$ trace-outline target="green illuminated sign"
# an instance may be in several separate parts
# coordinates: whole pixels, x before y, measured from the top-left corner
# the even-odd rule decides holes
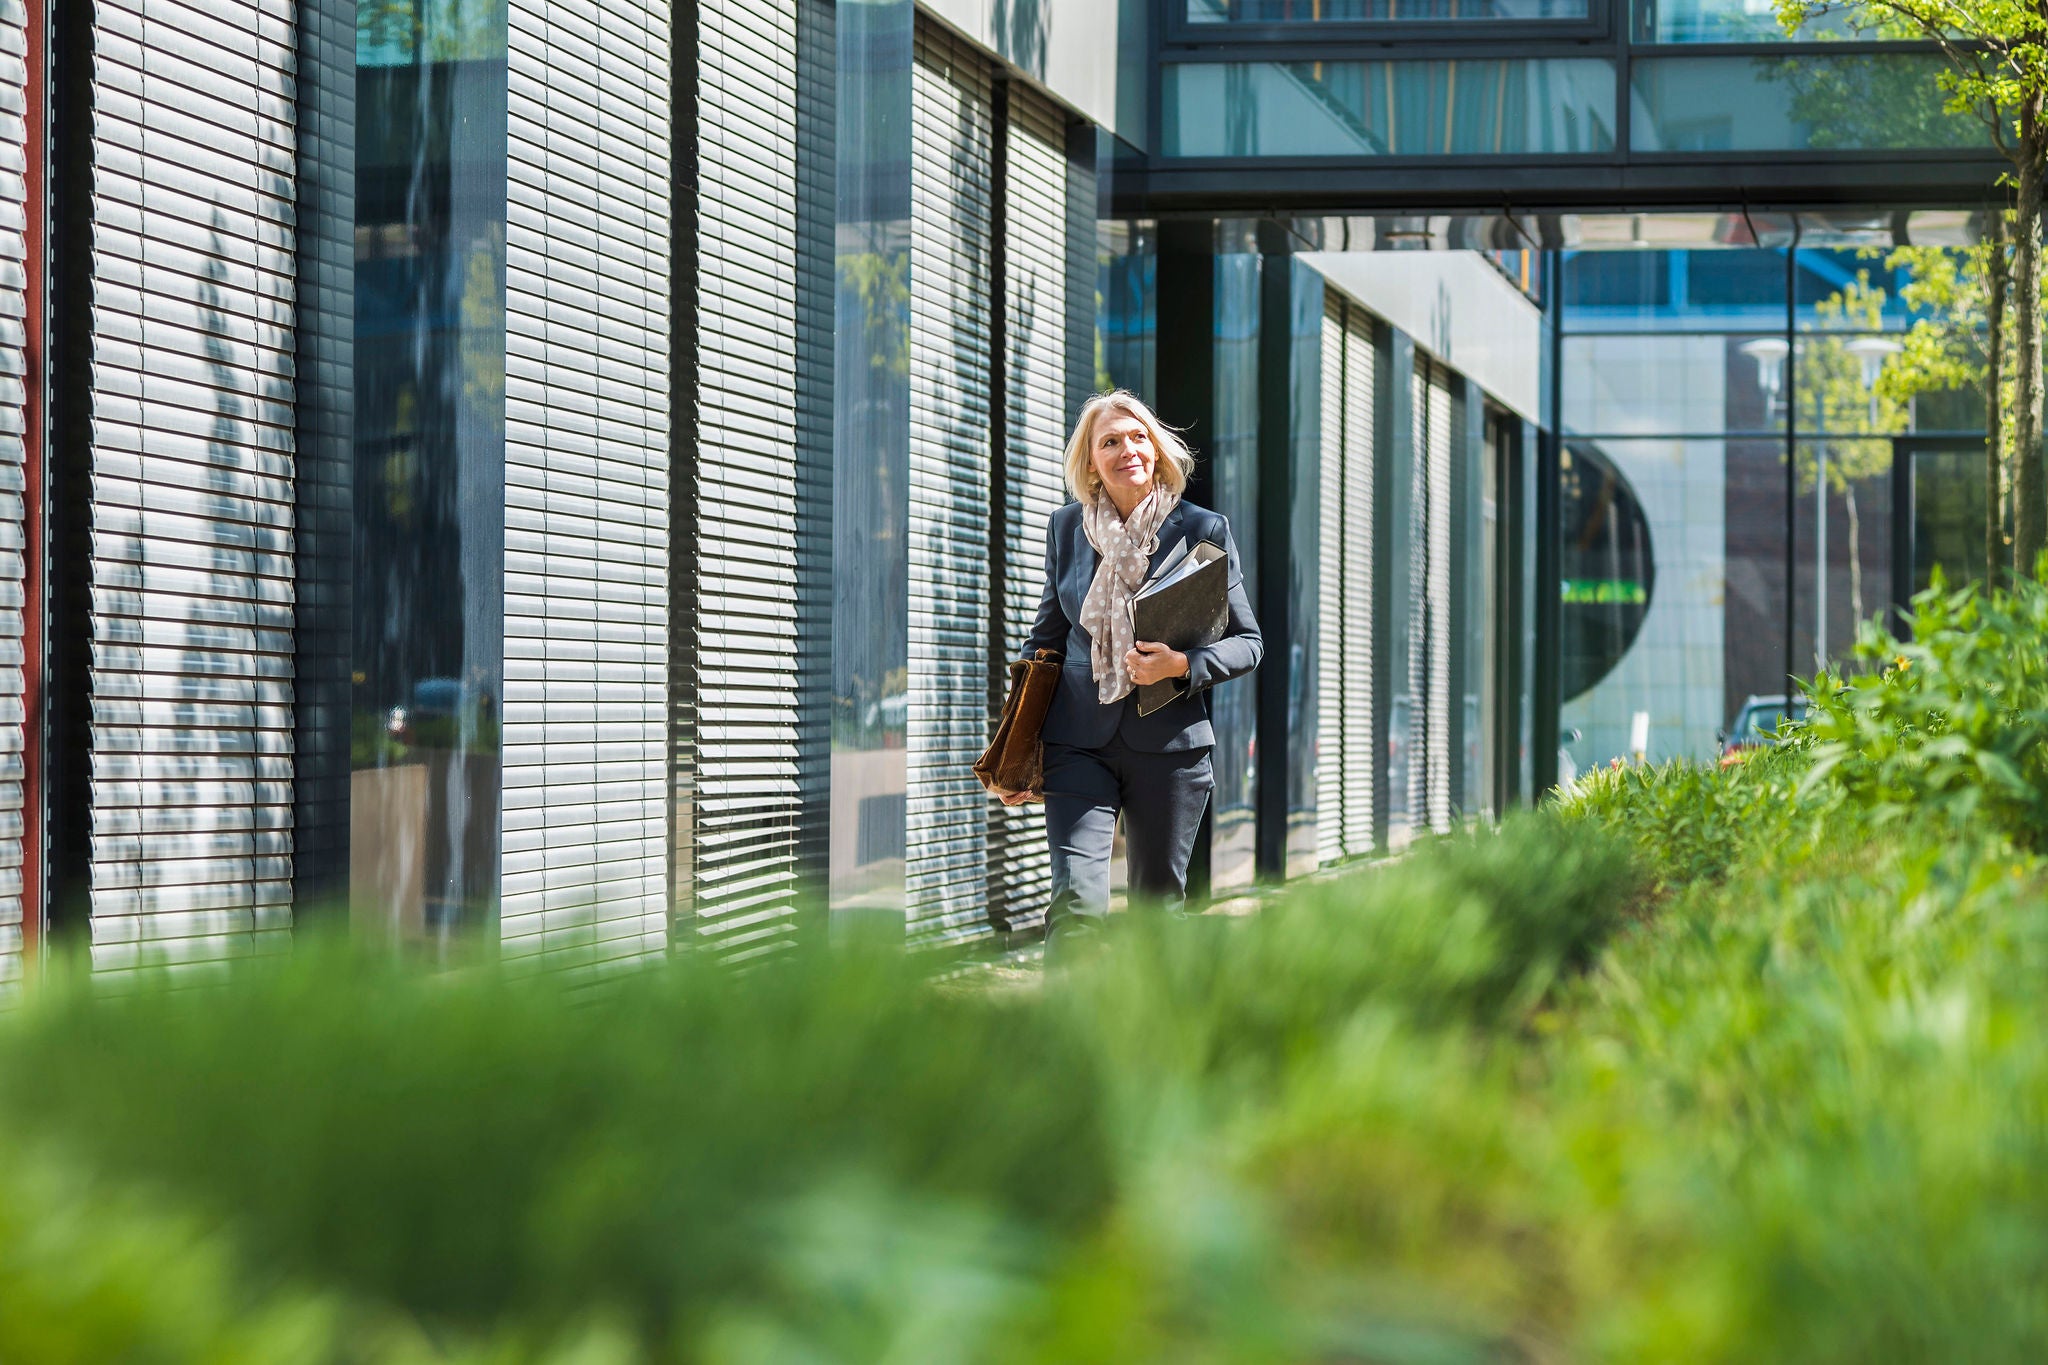
[[[1561,585],[1561,595],[1563,603],[1586,605],[1646,605],[1648,600],[1647,589],[1638,581],[1622,579],[1565,579]]]

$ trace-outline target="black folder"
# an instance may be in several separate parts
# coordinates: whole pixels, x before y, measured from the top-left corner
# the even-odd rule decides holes
[[[1135,640],[1160,642],[1179,652],[1215,643],[1227,633],[1229,620],[1226,554],[1222,548],[1209,541],[1193,541],[1176,549],[1134,597],[1131,606]],[[1137,705],[1140,716],[1152,714],[1182,695],[1180,680],[1167,680],[1137,687]]]

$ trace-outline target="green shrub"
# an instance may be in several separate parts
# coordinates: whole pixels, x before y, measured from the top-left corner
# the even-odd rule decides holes
[[[1717,767],[1678,759],[1657,765],[1629,765],[1589,771],[1558,804],[1558,815],[1567,826],[1593,826],[1627,843],[1656,887],[1666,890],[1720,879],[1745,858],[1761,856],[1811,838],[1813,832],[1796,802],[1798,785],[1809,764],[1805,744],[1783,743],[1751,752],[1743,762]]]
[[[1522,817],[1497,829],[1428,840],[1399,862],[1306,885],[1255,917],[1207,917],[1180,924],[1136,917],[1078,970],[1074,994],[1089,1011],[1083,1031],[1144,1054],[1143,1074],[1174,1065],[1193,1075],[1267,1076],[1289,1058],[1318,1048],[1362,1006],[1394,1006],[1419,1023],[1509,1024],[1538,1002],[1562,972],[1585,964],[1631,906],[1638,886],[1634,865],[1620,846],[1589,825],[1567,830],[1548,817]]]
[[[71,992],[28,1012],[0,1052],[0,1100],[15,1127],[60,1134],[76,1154],[175,1191],[211,1217],[229,1220],[257,1261],[479,1331],[509,1316],[551,1329],[611,1309],[653,1343],[703,1330],[709,1309],[773,1291],[784,1251],[777,1237],[846,1197],[889,1209],[885,1227],[962,1205],[990,1209],[1023,1245],[1097,1217],[1109,1194],[1108,1154],[1088,1052],[1074,1038],[998,999],[941,999],[903,955],[855,951],[782,963],[741,976],[687,963],[587,994],[484,976],[434,981],[311,950],[280,973],[247,975],[225,990],[103,999]]]
[[[2048,589],[2031,580],[1985,595],[1973,587],[1950,592],[1937,576],[1934,586],[1913,598],[1913,639],[1902,643],[1874,624],[1866,626],[1856,653],[1874,669],[1845,679],[1823,675],[1809,688],[1812,764],[1802,789],[1832,812],[1847,812],[1881,826],[1933,819],[1960,833],[1988,830],[2036,851],[2048,850]]]
[[[2048,1355],[2048,996],[2048,859],[2042,856],[2044,594],[2029,584],[2005,596],[1923,595],[1913,645],[1863,642],[1889,669],[1812,686],[1813,719],[1798,737],[1727,769],[1680,764],[1590,773],[1573,798],[1491,830],[1424,842],[1393,863],[1296,887],[1255,917],[1127,920],[1045,982],[1022,989],[931,988],[928,962],[860,943],[735,973],[692,961],[578,990],[476,970],[425,978],[308,943],[282,969],[243,972],[218,989],[105,998],[59,982],[0,1029],[0,1360],[624,1365],[628,1362],[1321,1362],[2030,1360]]]

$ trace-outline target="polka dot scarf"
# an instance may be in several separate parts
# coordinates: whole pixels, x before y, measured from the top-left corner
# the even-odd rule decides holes
[[[1079,624],[1091,634],[1091,662],[1100,702],[1107,705],[1129,695],[1134,685],[1124,662],[1134,643],[1130,603],[1145,580],[1151,559],[1158,547],[1158,530],[1178,502],[1178,496],[1157,488],[1134,509],[1129,519],[1122,518],[1109,498],[1098,489],[1096,496],[1083,507],[1083,526],[1088,540],[1101,558],[1082,610]]]

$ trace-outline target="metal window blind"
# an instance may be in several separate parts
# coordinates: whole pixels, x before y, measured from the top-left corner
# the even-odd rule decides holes
[[[92,17],[92,428],[90,913],[92,961],[97,969],[212,963],[289,940],[293,750],[295,14],[293,0],[99,0]]]
[[[769,952],[792,941],[797,921],[807,826],[802,734],[821,720],[803,707],[802,641],[830,637],[823,616],[805,608],[818,594],[800,590],[800,523],[809,537],[830,533],[814,525],[819,430],[830,445],[829,385],[821,393],[805,379],[831,357],[806,354],[803,343],[818,331],[803,315],[829,287],[816,278],[815,260],[831,251],[802,209],[821,189],[800,182],[822,159],[798,135],[820,125],[815,115],[800,120],[801,104],[819,93],[800,88],[800,74],[816,65],[798,52],[814,26],[793,7],[747,0],[706,0],[697,7],[696,381],[691,500],[696,619],[679,622],[693,666],[684,703],[693,713],[687,805],[677,867],[690,910],[688,929],[726,954]]]
[[[1449,373],[1440,364],[1429,365],[1427,470],[1428,600],[1428,666],[1425,810],[1430,829],[1447,832],[1452,822],[1451,747],[1456,741],[1451,715],[1454,629],[1452,516],[1454,505],[1452,481],[1452,452],[1457,435]]]
[[[669,8],[649,0],[606,0],[599,4],[513,0],[509,7],[506,280],[505,671],[501,901],[504,954],[581,966],[630,960],[661,951],[666,941],[665,753],[669,412]]]
[[[1344,406],[1343,629],[1346,646],[1342,704],[1346,717],[1346,744],[1342,759],[1345,800],[1343,820],[1345,853],[1355,856],[1373,851],[1375,778],[1383,759],[1373,737],[1377,623],[1373,608],[1375,585],[1375,524],[1376,340],[1372,320],[1354,304],[1346,307],[1343,369]]]
[[[1327,294],[1323,328],[1321,514],[1323,569],[1320,587],[1318,829],[1319,857],[1325,862],[1369,853],[1373,846],[1374,782],[1378,761],[1373,738],[1374,626],[1374,338],[1371,319],[1362,309],[1333,291]]]
[[[1318,579],[1316,685],[1316,797],[1318,862],[1326,866],[1346,856],[1347,799],[1345,757],[1356,738],[1344,691],[1345,672],[1352,664],[1345,611],[1346,565],[1344,552],[1346,421],[1344,301],[1335,292],[1326,292],[1321,331],[1320,372],[1321,393],[1319,537],[1322,557]]]
[[[987,702],[987,634],[992,606],[988,579],[990,294],[992,144],[990,75],[985,60],[967,44],[919,16],[912,96],[912,247],[908,560],[910,597],[907,756],[906,888],[910,936],[919,942],[959,939],[986,932],[986,798],[970,769],[991,731]]]
[[[1476,697],[1470,696],[1471,662],[1468,640],[1477,615],[1469,596],[1471,576],[1468,558],[1472,547],[1472,510],[1468,503],[1472,494],[1470,428],[1467,386],[1461,377],[1447,374],[1448,430],[1445,495],[1448,548],[1447,597],[1451,604],[1446,691],[1447,742],[1446,763],[1447,819],[1458,820],[1477,808],[1468,798],[1467,785],[1473,765],[1469,751],[1476,717]]]
[[[796,249],[796,439],[799,447],[797,565],[800,655],[797,742],[799,797],[797,860],[805,899],[820,905],[829,879],[830,846],[835,378],[838,70],[837,18],[834,0],[797,0],[796,153],[797,232]]]
[[[1410,379],[1411,456],[1408,472],[1408,570],[1406,594],[1409,605],[1407,651],[1408,744],[1406,758],[1406,814],[1410,831],[1428,828],[1428,753],[1435,740],[1431,727],[1433,712],[1429,704],[1432,661],[1429,582],[1431,565],[1430,469],[1431,406],[1428,359],[1417,351]]]
[[[11,991],[23,974],[25,907],[23,893],[25,665],[26,548],[25,483],[28,363],[26,350],[27,308],[27,14],[23,0],[0,0],[0,995]]]
[[[1001,611],[1005,659],[1018,658],[1030,631],[1043,585],[1044,550],[1049,517],[1066,499],[1063,462],[1067,415],[1080,399],[1069,391],[1072,318],[1069,239],[1069,173],[1063,113],[1047,98],[1017,83],[1011,87],[1007,133],[1005,251],[1006,354],[1001,359],[1006,376],[1004,529],[1006,574]],[[1016,929],[1040,916],[1050,894],[1050,865],[1041,806],[990,806],[989,889],[991,914]]]

